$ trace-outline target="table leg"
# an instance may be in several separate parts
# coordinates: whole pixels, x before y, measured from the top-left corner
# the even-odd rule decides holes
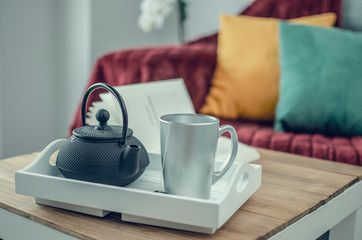
[[[354,212],[344,219],[330,230],[329,240],[337,240],[341,239],[348,240],[358,240],[362,239],[362,207],[361,207]]]

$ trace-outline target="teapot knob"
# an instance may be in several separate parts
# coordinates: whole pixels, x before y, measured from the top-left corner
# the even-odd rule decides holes
[[[99,109],[97,113],[96,114],[96,119],[98,120],[99,124],[99,126],[103,127],[103,126],[107,125],[107,121],[109,120],[110,116],[109,112],[105,109]]]

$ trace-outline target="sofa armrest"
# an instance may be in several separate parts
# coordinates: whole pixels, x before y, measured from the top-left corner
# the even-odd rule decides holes
[[[193,45],[169,46],[129,49],[113,52],[103,56],[98,59],[94,67],[90,78],[87,84],[87,88],[92,85],[99,82],[106,83],[113,86],[124,85],[135,83],[146,82],[177,78],[183,78],[196,110],[198,110],[202,105],[209,88],[211,79],[216,65],[216,45],[211,44]],[[81,109],[80,102],[69,129],[69,136],[73,129],[81,126]],[[98,93],[105,92],[101,89],[98,89],[88,97],[87,108],[95,101],[99,101]]]

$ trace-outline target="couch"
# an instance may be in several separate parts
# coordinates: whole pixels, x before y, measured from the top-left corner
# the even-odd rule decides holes
[[[167,79],[183,78],[197,112],[203,104],[211,86],[211,81],[216,65],[217,51],[217,34],[213,34],[179,45],[123,49],[109,53],[99,58],[95,64],[87,87],[98,82],[103,82],[114,86]],[[303,155],[333,161],[357,165],[361,165],[362,160],[362,136],[328,136],[316,133],[306,133],[284,132],[274,130],[272,121],[258,121],[239,118],[240,119],[221,119],[221,123],[234,126],[238,134],[239,141],[252,146]],[[270,17],[286,19],[327,12],[333,12],[337,14],[336,26],[341,26],[342,0],[332,0],[256,0],[240,14],[252,16]],[[80,104],[70,127],[70,131],[81,126],[80,109]],[[97,94],[92,94],[88,102],[88,106],[94,101],[99,101]]]

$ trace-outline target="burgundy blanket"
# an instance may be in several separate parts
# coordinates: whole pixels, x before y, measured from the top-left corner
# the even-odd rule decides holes
[[[98,82],[103,82],[112,85],[122,85],[134,83],[176,78],[183,78],[196,110],[201,107],[208,92],[216,62],[216,33],[179,46],[167,46],[120,50],[101,57],[96,63],[87,87]],[[249,145],[308,156],[352,164],[361,165],[362,151],[362,137],[356,136],[351,138],[339,137],[328,137],[317,134],[299,134],[279,132],[274,131],[271,123],[252,122],[243,120],[232,121],[222,119],[222,124],[231,124],[237,129],[239,140]],[[279,17],[285,19],[326,12],[335,12],[340,18],[341,0],[257,0],[241,14],[268,17]],[[81,127],[80,104],[70,127],[70,133],[75,127]],[[99,100],[97,93],[92,93],[89,98],[88,103]]]

